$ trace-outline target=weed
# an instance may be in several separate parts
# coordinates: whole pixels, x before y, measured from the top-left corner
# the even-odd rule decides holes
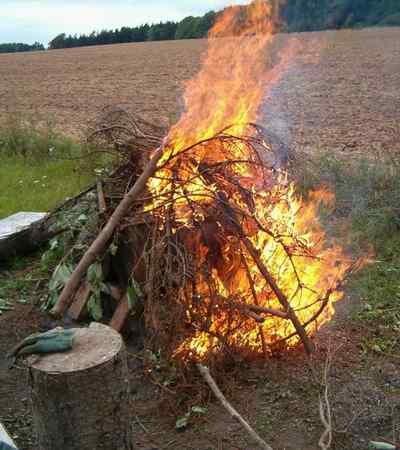
[[[92,149],[76,143],[67,137],[61,135],[55,131],[50,122],[40,127],[35,123],[20,116],[11,116],[8,122],[0,128],[0,218],[5,217],[19,211],[47,211],[63,200],[76,194],[89,184],[104,170],[104,166],[108,163],[103,156],[93,155]]]
[[[392,351],[400,329],[400,167],[394,160],[383,158],[379,160],[363,159],[344,160],[333,156],[325,156],[315,159],[308,165],[303,166],[298,172],[302,193],[316,188],[323,184],[336,194],[336,206],[334,214],[325,218],[327,225],[338,238],[343,240],[343,228],[347,229],[344,244],[355,254],[365,253],[371,247],[375,255],[374,261],[353,277],[347,290],[360,300],[360,306],[352,318],[366,331],[365,340],[362,344],[362,350],[383,353]]]
[[[33,303],[35,287],[39,285],[41,281],[45,280],[47,275],[43,270],[36,254],[31,257],[22,259],[18,258],[8,262],[7,267],[0,266],[0,313],[14,309],[16,303],[24,304]]]

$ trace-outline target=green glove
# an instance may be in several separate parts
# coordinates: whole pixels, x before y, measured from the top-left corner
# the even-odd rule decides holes
[[[6,367],[11,368],[15,361],[19,356],[35,354],[40,354],[62,352],[72,349],[73,345],[73,339],[74,331],[70,329],[66,330],[60,327],[44,333],[36,333],[29,336],[22,341],[9,352],[6,356]]]
[[[381,442],[371,441],[369,445],[369,450],[397,450],[395,449],[399,448],[394,445],[389,443]]]

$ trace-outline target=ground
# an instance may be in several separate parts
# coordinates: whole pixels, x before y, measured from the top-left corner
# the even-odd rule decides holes
[[[334,450],[365,450],[368,440],[383,437],[400,441],[400,387],[398,341],[400,314],[395,309],[397,325],[383,321],[363,323],[358,316],[368,306],[349,288],[333,322],[316,336],[317,351],[310,364],[302,349],[249,365],[242,363],[224,375],[221,385],[228,398],[275,450],[317,450],[323,428],[319,415],[319,396],[328,349],[334,353],[328,377],[329,397],[333,412]],[[297,49],[287,69],[269,89],[263,111],[264,122],[286,142],[301,150],[331,153],[345,148],[344,154],[392,152],[399,149],[400,95],[400,28],[290,35]],[[182,83],[198,69],[201,52],[206,48],[204,41],[135,44],[18,55],[0,55],[0,117],[4,120],[7,111],[30,112],[44,119],[52,115],[58,129],[75,137],[81,135],[102,106],[118,103],[157,122],[172,123],[181,109]],[[256,446],[218,403],[209,398],[206,414],[192,417],[185,431],[175,431],[175,419],[185,413],[161,388],[154,377],[145,377],[139,353],[134,341],[129,342],[136,447],[143,450],[254,450]],[[7,296],[15,308],[0,315],[0,355],[29,333],[47,329],[55,325],[39,307],[40,299],[46,292],[46,283],[37,271],[40,255],[0,270],[0,298]],[[27,371],[21,366],[9,372],[0,372],[0,419],[9,429],[22,450],[35,450],[30,412]],[[381,290],[379,302],[393,301],[391,308],[396,307],[398,259],[391,268],[393,292]],[[193,388],[193,402],[197,401],[197,391]],[[398,254],[398,241],[391,251]],[[390,351],[385,346],[390,340]]]
[[[318,350],[310,361],[301,349],[288,354],[251,364],[240,364],[224,375],[226,380],[223,384],[226,395],[244,417],[250,421],[261,436],[277,450],[319,450],[318,442],[323,430],[319,415],[319,397],[328,348],[332,351],[332,366],[328,375],[329,397],[333,412],[334,438],[333,450],[366,450],[368,441],[381,436],[394,439],[400,436],[400,381],[398,367],[398,355],[382,357],[364,352],[362,342],[366,335],[361,328],[348,322],[348,315],[354,307],[349,296],[341,306],[335,321],[321,332],[315,341]],[[210,398],[206,415],[192,418],[188,428],[183,431],[175,430],[176,415],[171,410],[175,408],[177,414],[183,414],[169,393],[165,396],[153,376],[144,377],[142,364],[134,341],[128,341],[136,449],[146,450],[252,450],[256,448],[240,426],[230,418],[222,407]],[[29,406],[28,372],[20,365],[10,371],[0,373],[0,419],[8,428],[22,450],[35,450],[35,443]],[[39,311],[37,304],[43,287],[31,280],[30,298],[33,304],[18,304],[15,309],[0,317],[0,350],[2,354],[31,332],[47,329],[55,325],[45,313]],[[14,277],[26,275],[26,269],[20,268],[13,273]],[[20,284],[15,291],[19,298],[26,291]],[[193,400],[198,395],[193,391]]]
[[[287,141],[298,147],[310,149],[323,148],[330,150],[348,146],[353,152],[393,148],[400,145],[396,138],[399,132],[400,112],[398,90],[400,83],[400,27],[292,34],[287,44],[285,36],[277,38],[277,48],[291,48],[287,69],[271,87],[265,106],[264,124],[275,130]],[[105,105],[118,104],[157,123],[174,123],[183,107],[183,82],[197,72],[206,44],[204,40],[189,40],[92,47],[27,54],[0,54],[0,119],[4,119],[10,111],[19,111],[46,120],[51,117],[62,132],[79,136],[85,132],[87,125]]]

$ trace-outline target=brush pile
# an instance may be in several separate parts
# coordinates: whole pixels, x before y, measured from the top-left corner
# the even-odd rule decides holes
[[[118,282],[118,293],[110,287],[109,292],[120,301],[111,323],[120,329],[122,320],[133,305],[141,304],[149,345],[162,350],[165,356],[181,362],[225,359],[236,355],[250,359],[295,346],[301,342],[309,354],[314,349],[310,339],[334,314],[333,303],[341,298],[339,288],[352,264],[341,248],[326,237],[319,220],[319,207],[333,202],[333,194],[322,190],[310,193],[306,202],[297,195],[285,172],[277,169],[272,147],[273,137],[256,123],[266,93],[280,78],[290,64],[293,48],[283,48],[278,58],[267,58],[272,52],[279,1],[254,0],[247,8],[231,7],[224,11],[209,34],[208,47],[198,74],[186,84],[184,113],[175,125],[167,132],[117,111],[108,111],[90,136],[98,145],[111,144],[121,158],[116,184],[106,194],[111,201],[101,201],[105,224],[74,270],[52,311],[56,316],[64,313],[77,293],[87,292],[84,278],[103,271],[94,269],[114,241],[112,256],[122,253],[119,236],[124,236],[124,263],[113,264],[114,279],[127,266],[127,276]],[[77,303],[84,305],[86,295],[78,295]]]
[[[250,359],[286,349],[302,342],[308,353],[314,348],[310,338],[332,314],[332,302],[341,297],[337,290],[350,264],[339,248],[325,245],[315,210],[324,199],[322,193],[314,193],[312,203],[307,204],[295,196],[294,190],[284,174],[273,167],[274,155],[265,130],[254,124],[227,127],[212,137],[193,144],[177,152],[168,141],[155,153],[155,147],[161,143],[162,130],[133,118],[121,110],[108,110],[90,136],[99,145],[117,153],[120,165],[106,184],[104,197],[107,208],[102,212],[103,223],[99,237],[112,221],[115,226],[103,245],[89,248],[78,267],[89,253],[91,262],[79,275],[74,288],[68,282],[53,311],[60,316],[72,302],[91,264],[103,257],[103,265],[114,269],[103,270],[105,285],[118,284],[118,299],[123,299],[127,292],[131,292],[124,309],[124,321],[128,314],[140,314],[145,324],[147,345],[183,362],[225,359],[238,356]],[[142,186],[115,221],[115,212],[138,184]],[[104,257],[109,246],[114,246],[113,255]]]

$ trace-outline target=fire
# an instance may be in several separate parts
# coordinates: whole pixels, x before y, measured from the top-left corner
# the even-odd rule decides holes
[[[342,297],[338,288],[351,264],[340,246],[329,242],[318,219],[320,206],[334,201],[332,194],[322,191],[311,193],[306,202],[296,194],[295,188],[282,173],[278,178],[263,160],[270,149],[260,135],[260,130],[253,125],[267,88],[277,81],[290,60],[290,50],[281,56],[280,63],[271,70],[267,65],[267,52],[271,45],[277,21],[279,3],[257,0],[246,7],[229,7],[210,31],[208,51],[198,75],[187,84],[185,97],[186,111],[169,133],[168,144],[156,175],[147,184],[153,199],[146,209],[161,218],[172,217],[172,232],[187,251],[186,264],[190,268],[186,283],[177,289],[176,300],[184,310],[189,330],[178,345],[174,354],[183,358],[203,359],[228,347],[249,356],[268,353],[271,349],[296,345],[300,339],[294,316],[310,337],[334,315],[334,303]]]

